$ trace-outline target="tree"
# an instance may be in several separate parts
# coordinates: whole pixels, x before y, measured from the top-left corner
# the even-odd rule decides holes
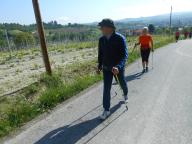
[[[152,24],[151,23],[148,27],[150,35],[151,33],[152,35],[155,31],[155,26]]]
[[[35,44],[35,40],[32,34],[30,33],[21,32],[14,35],[16,36],[13,36],[13,40],[15,45],[17,48],[30,45],[34,45]]]
[[[192,26],[190,29],[190,32],[192,32]]]

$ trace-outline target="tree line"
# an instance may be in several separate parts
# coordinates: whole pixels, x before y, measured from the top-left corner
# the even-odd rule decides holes
[[[51,44],[54,43],[61,43],[77,41],[83,42],[88,41],[93,41],[98,39],[100,35],[100,34],[99,30],[97,26],[93,24],[89,25],[77,24],[73,24],[69,23],[68,25],[61,25],[56,22],[58,21],[50,21],[52,22],[44,23],[44,25],[47,42]],[[39,45],[39,41],[38,34],[36,30],[36,26],[35,24],[27,25],[22,25],[15,23],[3,23],[5,24],[0,24],[0,51],[5,51],[9,50],[8,47],[10,46],[12,50],[17,50],[21,49],[34,47],[38,45]],[[143,25],[139,27],[131,27],[131,25],[123,23],[117,23],[117,27],[118,27],[117,31],[127,36],[130,36],[135,35],[134,30],[142,30],[143,26]],[[161,27],[151,24],[148,25],[149,31],[150,33],[155,34],[170,34],[170,28],[168,27]],[[192,27],[183,27],[182,30],[183,34],[186,31],[192,31]],[[171,31],[173,35],[179,28],[180,27],[172,27]],[[129,33],[131,29],[134,33]]]
[[[5,23],[4,24],[0,24],[0,49],[1,51],[5,50],[4,51],[8,50],[8,43],[10,43],[10,46],[12,50],[16,50],[20,49],[33,47],[40,44],[39,43],[38,34],[36,29],[36,25],[35,24],[29,25],[22,25],[13,23],[9,24]],[[89,41],[97,39],[99,36],[99,30],[94,26],[89,26],[78,24],[73,24],[69,23],[69,24],[64,26],[56,23],[58,22],[54,21],[48,23],[44,23],[45,31],[46,38],[48,43],[66,42],[81,41]]]

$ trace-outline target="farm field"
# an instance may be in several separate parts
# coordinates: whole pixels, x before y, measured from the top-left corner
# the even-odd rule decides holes
[[[40,78],[40,74],[44,72],[45,72],[44,64],[43,63],[41,54],[40,49],[39,47],[35,48],[31,48],[33,49],[15,51],[11,53],[11,59],[10,57],[10,53],[6,52],[1,52],[0,55],[0,96],[8,95],[25,87],[26,87],[31,84],[38,81]],[[95,60],[97,56],[97,42],[93,41],[94,42],[80,42],[65,44],[61,44],[53,45],[49,46],[49,50],[50,62],[53,69],[60,68],[65,68],[69,65],[79,62],[81,63]],[[166,43],[166,41],[167,37],[159,36],[154,36],[156,48],[164,42]],[[132,37],[128,38],[129,49],[132,49],[137,39],[136,37]]]
[[[39,54],[38,56],[34,56],[32,59],[30,54],[25,56],[21,59],[14,58],[6,62],[2,65],[0,65],[0,94],[2,95],[10,93],[27,86],[39,80],[39,78],[40,74],[44,72],[45,70],[41,55]],[[69,51],[65,53],[57,52],[51,52],[50,55],[50,61],[53,69],[60,67],[64,67],[71,64],[78,62],[91,61],[97,57],[96,53],[97,49],[95,48],[88,48],[86,49]]]

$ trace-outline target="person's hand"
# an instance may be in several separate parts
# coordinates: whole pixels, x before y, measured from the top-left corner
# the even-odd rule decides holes
[[[119,73],[119,69],[117,67],[113,67],[112,69],[112,73],[115,75],[118,75]]]
[[[96,72],[98,75],[101,74],[101,69],[98,68],[96,71]]]

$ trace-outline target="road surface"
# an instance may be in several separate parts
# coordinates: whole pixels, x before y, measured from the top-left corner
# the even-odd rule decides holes
[[[139,74],[141,67],[139,69],[137,62],[129,66],[127,70],[127,80],[129,84],[129,110],[125,112],[125,107],[121,102],[121,92],[116,85],[112,91],[113,98],[112,101],[112,116],[107,120],[103,122],[99,121],[98,117],[102,111],[101,100],[102,102],[102,83],[89,90],[80,96],[67,103],[62,104],[50,114],[44,118],[27,126],[27,128],[17,135],[4,142],[6,144],[87,144],[167,144],[192,144],[192,41],[187,40],[185,41],[180,41],[179,43],[171,44],[156,51],[154,55],[154,69],[150,69],[149,73],[142,75]],[[115,95],[115,90],[118,90],[118,95]]]

